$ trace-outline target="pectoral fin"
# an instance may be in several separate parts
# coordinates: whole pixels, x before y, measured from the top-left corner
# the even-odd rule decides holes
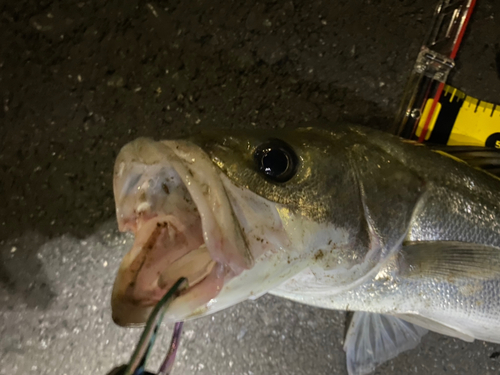
[[[347,358],[347,366],[349,375],[363,375],[371,373],[377,366],[395,357],[402,352],[415,348],[419,343],[421,339],[427,332],[427,330],[418,326],[393,316],[363,312],[355,312],[346,335],[344,346],[344,350]]]
[[[460,279],[488,280],[500,278],[500,248],[482,245],[461,242],[444,241],[440,242],[417,242],[404,245],[401,254],[401,263],[402,277],[413,278],[437,278],[444,279],[449,282]]]
[[[500,278],[500,248],[482,245],[460,242],[421,242],[405,244],[400,253],[400,282],[410,290],[415,288],[419,285],[427,285],[427,303],[422,305],[415,314],[411,312],[407,314],[398,316],[408,321],[439,333],[469,341],[476,339],[498,342],[498,289]],[[441,306],[449,306],[446,310]]]

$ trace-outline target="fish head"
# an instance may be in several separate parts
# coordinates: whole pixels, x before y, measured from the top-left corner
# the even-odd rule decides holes
[[[114,175],[114,191],[118,224],[121,231],[132,231],[135,236],[134,244],[121,263],[114,285],[112,297],[113,320],[119,325],[128,326],[143,324],[154,306],[180,277],[187,277],[189,286],[172,304],[165,316],[170,321],[185,320],[213,313],[247,299],[266,293],[307,268],[319,264],[324,268],[348,270],[358,263],[362,256],[352,249],[352,238],[359,238],[357,216],[351,226],[348,218],[353,211],[358,216],[360,208],[353,202],[355,179],[351,173],[345,147],[335,142],[346,136],[343,132],[331,133],[303,129],[273,133],[232,131],[206,132],[183,139],[162,141],[140,138],[124,146],[116,159]]]

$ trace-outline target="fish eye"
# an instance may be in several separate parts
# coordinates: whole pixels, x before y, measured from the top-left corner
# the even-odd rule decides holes
[[[275,182],[285,182],[290,180],[295,174],[297,170],[298,160],[297,156],[291,147],[286,143],[278,139],[272,139],[256,147],[254,154],[254,161],[259,171],[269,179]]]

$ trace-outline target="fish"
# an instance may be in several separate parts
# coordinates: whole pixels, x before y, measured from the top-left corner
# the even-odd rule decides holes
[[[369,374],[380,364],[417,345],[428,330],[467,341],[479,340],[500,343],[500,179],[442,151],[419,146],[391,134],[353,124],[336,125],[270,130],[204,130],[185,137],[157,141],[150,138],[139,138],[125,145],[116,157],[113,186],[119,230],[131,232],[136,236],[131,250],[124,256],[116,276],[111,297],[112,317],[117,325],[129,327],[143,325],[153,307],[180,277],[187,277],[189,286],[172,304],[164,320],[175,322],[207,316],[249,299],[255,299],[267,293],[316,307],[353,312],[344,341],[348,375]]]

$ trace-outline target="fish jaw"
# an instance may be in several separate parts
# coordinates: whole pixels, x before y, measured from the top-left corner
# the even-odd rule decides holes
[[[152,309],[179,277],[187,277],[189,286],[178,299],[175,316],[171,316],[171,320],[181,320],[206,305],[218,295],[224,284],[254,264],[239,227],[233,219],[233,213],[217,172],[212,163],[197,146],[184,142],[155,142],[149,139],[140,138],[124,146],[116,160],[113,185],[119,230],[132,232],[135,236],[133,247],[122,260],[113,288],[111,304],[115,323],[122,326],[143,325]]]

